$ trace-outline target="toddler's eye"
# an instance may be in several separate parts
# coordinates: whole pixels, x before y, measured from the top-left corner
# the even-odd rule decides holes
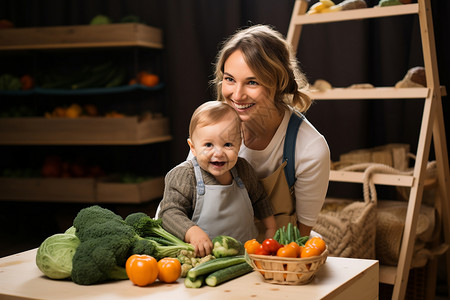
[[[234,145],[231,143],[225,143],[225,145],[223,146],[227,147],[231,147]]]
[[[207,143],[206,142],[205,147],[209,148],[213,147],[213,144],[211,143]]]

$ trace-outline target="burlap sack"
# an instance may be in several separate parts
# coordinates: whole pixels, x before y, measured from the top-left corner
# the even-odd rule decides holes
[[[370,201],[366,202],[348,200],[332,199],[327,199],[323,208],[313,229],[315,231],[321,235],[327,244],[330,256],[373,259],[375,258],[376,218],[376,204]]]
[[[377,213],[376,248],[376,256],[382,265],[397,265],[398,261],[405,223],[407,208],[407,203],[398,201],[388,201],[378,201]],[[425,255],[422,249],[425,249],[427,243],[431,241],[435,238],[436,218],[436,212],[435,208],[422,204],[416,228],[416,238],[413,253],[412,267],[421,267],[425,265],[429,256]]]

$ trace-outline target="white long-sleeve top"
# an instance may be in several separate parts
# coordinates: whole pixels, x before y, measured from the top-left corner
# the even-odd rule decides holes
[[[295,175],[296,179],[295,186],[296,210],[298,221],[307,226],[314,226],[325,199],[328,187],[330,168],[330,151],[327,143],[325,139],[305,117],[299,129],[296,141],[295,160]],[[291,108],[286,111],[283,119],[273,138],[267,147],[263,150],[254,150],[247,148],[243,143],[240,149],[239,155],[247,160],[255,170],[258,178],[265,178],[274,172],[282,164],[283,151],[285,136],[289,120],[293,111]]]

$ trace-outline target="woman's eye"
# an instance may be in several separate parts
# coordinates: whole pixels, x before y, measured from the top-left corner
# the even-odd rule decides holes
[[[225,78],[224,76],[224,80],[229,82],[233,82],[235,80],[231,77],[226,76]]]
[[[259,84],[255,81],[249,81],[248,84],[251,85],[257,85]]]

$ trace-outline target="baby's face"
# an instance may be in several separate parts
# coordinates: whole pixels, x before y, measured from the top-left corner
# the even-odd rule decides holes
[[[239,127],[235,117],[226,117],[216,123],[212,124],[200,124],[195,130],[190,140],[191,150],[196,157],[201,168],[209,172],[219,180],[221,176],[228,176],[228,171],[236,164],[241,143],[241,135]]]

